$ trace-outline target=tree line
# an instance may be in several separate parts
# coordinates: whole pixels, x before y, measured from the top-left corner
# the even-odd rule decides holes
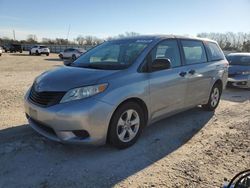
[[[32,34],[28,35],[26,39],[27,40],[21,40],[19,41],[7,38],[7,37],[0,38],[0,44],[12,43],[31,44],[39,43],[43,44],[60,45],[97,45],[105,41],[110,40],[114,38],[120,38],[139,35],[139,33],[133,32],[126,32],[126,33],[111,37],[108,37],[104,39],[89,35],[87,36],[80,35],[71,41],[63,38],[49,39],[51,38],[42,38],[42,42],[38,42],[36,35]],[[208,38],[217,41],[220,46],[223,50],[230,51],[246,52],[250,52],[250,32],[248,33],[241,32],[235,33],[231,32],[221,33],[212,33],[214,32],[209,33],[203,32],[205,33],[201,33],[197,34],[197,37]]]
[[[139,33],[133,32],[125,32],[124,34],[120,34],[116,36],[110,37],[105,38],[105,39],[94,36],[89,35],[87,36],[80,35],[76,38],[71,41],[67,39],[61,38],[57,38],[53,39],[49,38],[42,38],[42,42],[38,42],[38,40],[37,36],[33,34],[29,34],[26,39],[27,40],[19,40],[21,41],[11,39],[7,37],[0,38],[0,44],[16,43],[25,44],[42,44],[61,45],[97,45],[105,41],[110,40],[114,38],[120,38],[139,35]]]
[[[226,32],[228,33],[201,33],[197,34],[197,37],[208,38],[217,41],[221,48],[226,51],[231,51],[246,52],[250,52],[250,32],[248,33],[240,32],[236,33],[230,32]]]

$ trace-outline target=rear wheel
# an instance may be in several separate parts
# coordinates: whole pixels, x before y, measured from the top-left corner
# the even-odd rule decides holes
[[[37,49],[36,51],[36,55],[40,55]]]
[[[31,51],[29,51],[29,55],[32,55]]]
[[[209,100],[207,104],[201,106],[206,110],[211,111],[214,111],[217,107],[219,104],[222,91],[222,89],[220,85],[221,84],[216,83],[212,88],[212,91],[211,89]]]
[[[128,102],[119,107],[118,108],[115,112],[111,120],[108,135],[108,139],[109,143],[117,148],[122,149],[126,148],[131,146],[136,142],[140,135],[142,130],[145,125],[145,117],[142,108],[136,103],[132,102]]]
[[[49,56],[49,53],[46,53],[46,56]]]

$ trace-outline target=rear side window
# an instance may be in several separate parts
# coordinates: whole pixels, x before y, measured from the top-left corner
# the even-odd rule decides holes
[[[206,42],[206,44],[205,44],[207,49],[208,55],[209,62],[210,61],[223,60],[224,58],[224,56],[222,52],[217,44],[212,42]]]
[[[200,41],[187,40],[183,40],[181,41],[184,53],[186,64],[194,64],[207,62],[206,54],[204,46],[202,42]]]

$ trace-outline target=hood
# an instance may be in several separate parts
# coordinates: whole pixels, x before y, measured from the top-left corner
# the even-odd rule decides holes
[[[46,72],[45,72],[36,78],[35,83],[38,92],[49,91],[67,91],[73,88],[75,88],[83,86],[96,84],[98,80],[105,77],[117,72],[117,70],[104,70],[92,69],[73,67],[62,67]]]
[[[240,65],[229,65],[229,74],[237,74],[235,73],[246,71],[250,71],[250,66]]]

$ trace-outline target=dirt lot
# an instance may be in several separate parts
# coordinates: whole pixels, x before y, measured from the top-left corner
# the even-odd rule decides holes
[[[119,151],[109,146],[95,147],[64,145],[50,141],[36,134],[27,124],[23,109],[23,97],[25,92],[32,83],[35,77],[44,71],[62,65],[56,54],[52,54],[48,57],[44,56],[31,56],[24,54],[4,54],[0,59],[0,187],[98,187],[219,187],[239,171],[250,168],[250,91],[235,89],[225,90],[221,102],[215,113],[202,111],[199,107],[164,120],[148,127],[144,132],[140,140],[133,147]]]

